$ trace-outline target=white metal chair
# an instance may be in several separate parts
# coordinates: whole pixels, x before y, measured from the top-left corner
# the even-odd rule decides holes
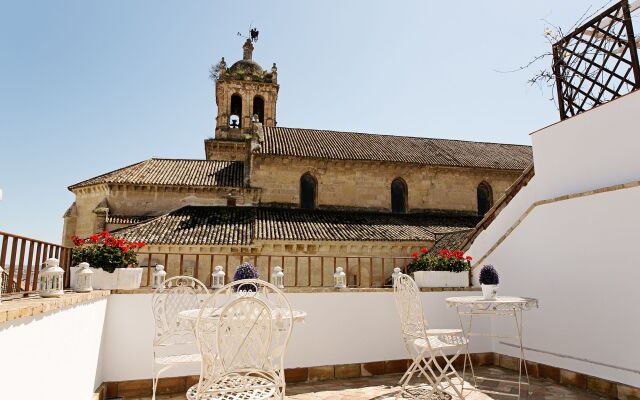
[[[202,356],[200,382],[186,393],[189,400],[234,400],[285,399],[284,356],[291,333],[293,321],[293,312],[285,295],[273,285],[261,280],[251,279],[232,282],[215,292],[203,306],[196,322],[196,335]]]
[[[178,276],[166,280],[162,286],[154,291],[152,298],[152,310],[154,318],[155,330],[153,341],[153,389],[152,399],[155,399],[158,380],[161,374],[173,366],[201,362],[201,356],[197,351],[195,338],[192,325],[177,318],[180,312],[192,309],[200,309],[202,304],[209,296],[209,292],[205,285],[197,279],[187,276]]]
[[[400,274],[394,282],[394,297],[400,316],[403,339],[407,350],[412,360],[410,366],[399,382],[404,393],[411,394],[406,388],[415,373],[425,378],[431,387],[431,391],[438,394],[451,387],[460,399],[463,399],[464,382],[453,366],[454,361],[466,345],[467,341],[461,329],[427,329],[427,323],[423,314],[423,309],[417,285],[411,277],[405,274]],[[453,381],[455,377],[460,383],[459,390]],[[454,352],[450,355],[445,354]]]

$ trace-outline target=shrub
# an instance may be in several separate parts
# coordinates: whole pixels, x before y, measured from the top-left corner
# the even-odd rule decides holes
[[[453,251],[446,249],[441,250],[437,255],[428,254],[427,248],[422,248],[420,252],[416,252],[412,253],[413,261],[407,265],[407,270],[410,274],[416,271],[439,271],[462,272],[469,271],[471,267],[470,263],[473,257],[465,256],[464,252],[460,251]]]
[[[486,285],[499,285],[499,276],[495,268],[491,265],[486,265],[481,268],[479,279],[480,283]]]
[[[138,265],[137,254],[137,250],[145,246],[145,242],[129,242],[124,239],[111,236],[107,231],[83,239],[73,235],[71,237],[75,246],[72,250],[72,263],[76,265],[82,262],[88,262],[92,268],[100,268],[110,273],[114,272],[116,268],[124,268]]]

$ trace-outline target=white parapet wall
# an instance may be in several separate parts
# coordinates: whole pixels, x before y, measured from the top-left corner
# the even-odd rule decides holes
[[[640,165],[638,154],[640,147],[640,121],[638,117],[640,110],[640,91],[637,91],[566,120],[532,133],[535,172],[539,199],[543,199],[587,191],[618,184],[622,184],[640,179]]]
[[[307,315],[305,322],[295,324],[286,359],[286,368],[306,367],[403,359],[408,358],[401,338],[399,321],[392,292],[287,293],[293,308],[305,311]],[[153,322],[151,312],[151,294],[119,294],[110,296],[105,328],[103,374],[105,382],[151,378],[151,373]],[[421,294],[426,317],[432,328],[459,328],[459,322],[456,312],[446,306],[445,297],[475,294],[479,292],[426,292]],[[165,376],[199,375],[199,367],[172,368]],[[479,339],[474,341],[471,351],[476,352],[491,351],[491,343]],[[476,325],[481,329],[488,329],[490,325],[486,321]]]
[[[529,348],[527,358],[542,363],[638,387],[640,383],[640,312],[636,309],[640,302],[640,263],[637,252],[640,222],[640,165],[638,154],[640,147],[640,132],[637,117],[640,106],[640,91],[628,95],[567,120],[532,133],[535,176],[498,215],[488,228],[477,237],[468,252],[478,263],[474,272],[474,282],[482,265],[493,264],[500,274],[500,294],[534,297],[540,299],[540,309],[525,314],[525,346]],[[501,341],[495,341],[495,352],[517,356],[516,348]],[[510,321],[496,319],[492,326],[494,333],[508,331],[513,327]]]
[[[0,398],[5,399],[43,399],[54,400],[91,399],[96,388],[103,382],[101,345],[108,298],[104,298],[66,307],[34,316],[16,319],[0,324]]]

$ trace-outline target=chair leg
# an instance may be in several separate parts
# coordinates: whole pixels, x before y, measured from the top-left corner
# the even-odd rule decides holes
[[[155,400],[156,396],[156,393],[158,382],[160,375],[171,367],[171,365],[167,365],[160,369],[156,372],[156,369],[157,365],[154,360],[152,368],[153,377],[152,378],[152,400]]]

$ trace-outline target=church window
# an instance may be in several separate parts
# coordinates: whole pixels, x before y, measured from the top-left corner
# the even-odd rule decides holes
[[[234,94],[231,98],[229,126],[233,128],[241,128],[242,112],[242,97],[238,94]]]
[[[317,182],[315,178],[309,173],[305,173],[300,180],[300,207],[304,209],[316,209],[317,187]]]
[[[407,208],[407,192],[408,194],[407,186],[404,180],[400,178],[393,179],[391,186],[391,207],[393,213],[405,213]]]
[[[262,123],[264,123],[264,99],[260,96],[255,96],[253,100],[253,115],[257,115],[258,117],[258,121]]]
[[[493,203],[492,189],[488,183],[483,182],[478,185],[477,190],[477,196],[478,216],[484,216],[488,210],[492,207]]]

